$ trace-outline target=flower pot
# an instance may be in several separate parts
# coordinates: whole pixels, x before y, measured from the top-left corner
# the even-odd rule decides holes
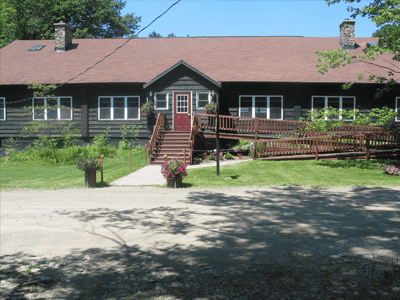
[[[177,188],[181,187],[182,183],[182,178],[174,178],[168,181],[169,186],[173,188]]]
[[[91,170],[85,170],[85,183],[87,188],[90,188],[95,187],[96,183],[96,170],[89,169]]]

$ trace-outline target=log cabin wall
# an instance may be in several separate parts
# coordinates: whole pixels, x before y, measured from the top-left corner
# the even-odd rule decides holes
[[[342,89],[342,84],[330,83],[253,83],[233,82],[229,83],[223,83],[220,97],[222,109],[221,114],[239,116],[239,97],[245,95],[266,95],[271,96],[276,95],[283,96],[283,120],[296,120],[300,117],[307,119],[309,110],[311,110],[312,96],[344,96],[355,97],[356,104],[356,108],[365,113],[369,112],[373,108],[380,108],[384,106],[395,109],[396,105],[396,97],[400,97],[400,93],[396,87],[384,93],[378,98],[376,96],[377,89],[383,88],[383,85],[373,84],[355,84],[348,90]],[[392,123],[400,130],[400,122],[399,121]]]

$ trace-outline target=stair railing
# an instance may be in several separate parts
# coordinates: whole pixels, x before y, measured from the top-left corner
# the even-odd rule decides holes
[[[199,129],[199,116],[196,114],[195,113],[193,120],[193,122],[190,136],[189,141],[190,148],[189,151],[189,164],[192,164],[194,156],[193,155],[195,144],[195,139],[198,133]],[[186,154],[185,156],[185,164],[186,162]]]
[[[154,145],[157,139],[160,129],[161,126],[163,126],[164,131],[165,129],[165,115],[163,114],[158,113],[156,122],[153,128],[153,132],[150,140],[148,144],[149,152],[149,162],[151,162],[153,151]]]

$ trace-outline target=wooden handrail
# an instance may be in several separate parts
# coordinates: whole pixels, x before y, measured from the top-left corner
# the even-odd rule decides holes
[[[149,152],[149,162],[151,161],[151,157],[154,145],[158,135],[161,126],[162,120],[164,125],[164,131],[165,129],[165,115],[158,113],[156,122],[153,128],[153,132],[150,140],[148,144]]]
[[[385,133],[357,134],[349,135],[324,135],[300,138],[296,138],[274,139],[270,140],[266,139],[261,140],[257,140],[258,147],[258,155],[262,156],[273,155],[289,155],[313,153],[318,157],[318,153],[326,152],[361,151],[367,151],[367,157],[370,150],[378,150],[396,148],[396,132],[387,132]]]
[[[307,128],[312,124],[312,122],[306,121],[282,120],[268,119],[260,118],[240,117],[236,116],[220,115],[219,118],[219,130],[224,131],[243,132],[254,133],[256,137],[259,133],[267,134],[271,134],[295,136],[311,136],[322,135]],[[365,125],[361,126],[343,124],[342,126],[334,128],[329,128],[321,134],[332,135],[343,135],[362,134],[379,133],[386,132],[385,128],[382,127]],[[215,127],[215,123],[216,115],[206,114],[195,114],[198,119],[198,129],[209,129],[213,130]]]
[[[190,136],[189,141],[190,148],[189,153],[189,164],[192,164],[193,162],[194,157],[193,153],[195,149],[195,139],[198,133],[199,129],[199,117],[195,114],[193,118],[193,122]],[[185,158],[186,160],[186,155]],[[185,162],[186,164],[186,161]]]

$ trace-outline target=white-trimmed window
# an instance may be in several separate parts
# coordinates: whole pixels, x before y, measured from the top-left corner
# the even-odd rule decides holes
[[[154,105],[155,109],[160,110],[168,110],[169,106],[169,93],[155,93],[154,101]]]
[[[400,97],[396,97],[395,106],[395,110],[396,114],[398,111],[398,105],[400,98]],[[400,121],[400,118],[396,117],[395,118],[396,123],[398,121]]]
[[[73,116],[72,105],[72,97],[34,97],[33,100],[33,120],[72,120]]]
[[[140,120],[140,96],[116,96],[106,97],[102,96],[98,98],[98,116],[99,120]]]
[[[0,97],[0,121],[5,120],[6,120],[6,113],[5,98]]]
[[[317,109],[322,109],[328,107],[332,107],[338,111],[339,112],[345,110],[349,111],[350,110],[355,110],[356,100],[356,98],[352,96],[312,96],[312,110]],[[342,116],[330,116],[325,119],[333,119],[342,120]],[[355,119],[355,116],[352,118]]]
[[[210,103],[211,99],[211,94],[208,92],[200,92],[196,94],[196,106],[197,110],[204,110],[206,104]]]
[[[262,95],[256,96],[246,96],[242,95],[244,96],[239,96],[239,116],[246,117],[258,118],[275,119],[283,119],[283,96],[266,96]]]

